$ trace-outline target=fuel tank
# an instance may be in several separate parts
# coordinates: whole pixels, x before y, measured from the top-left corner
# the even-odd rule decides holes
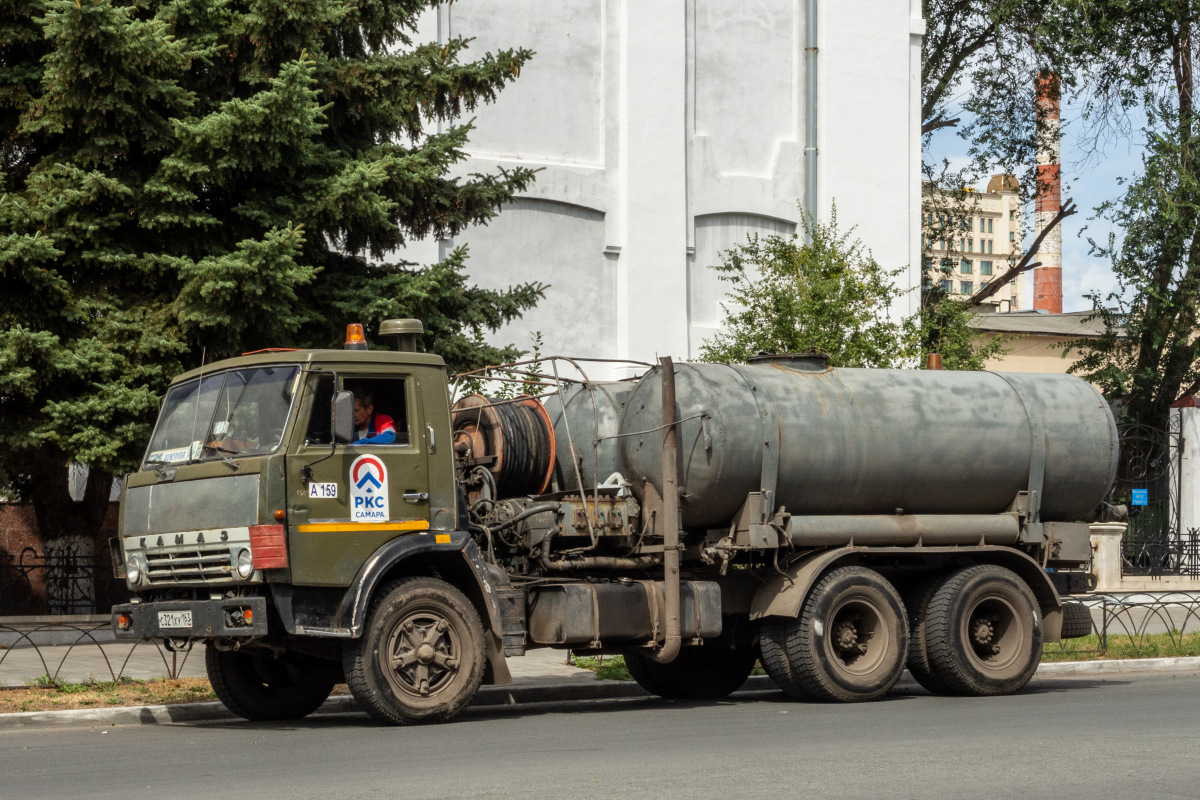
[[[774,491],[774,505],[795,514],[991,514],[1005,512],[1019,493],[1037,485],[1030,475],[1041,476],[1041,520],[1070,521],[1084,517],[1104,499],[1115,475],[1118,452],[1116,425],[1106,401],[1092,385],[1069,375],[920,370],[834,369],[818,363],[782,360],[747,365],[675,364],[682,524],[687,527],[726,526],[751,491]],[[643,479],[662,487],[661,372],[656,368],[640,379],[625,403],[617,441],[621,471],[639,493]]]

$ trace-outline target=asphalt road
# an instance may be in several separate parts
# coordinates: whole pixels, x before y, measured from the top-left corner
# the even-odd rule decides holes
[[[1200,676],[1149,675],[1108,679],[1051,678],[1036,681],[1018,696],[981,699],[938,698],[913,689],[867,705],[793,704],[777,693],[743,694],[714,705],[635,700],[471,710],[454,725],[406,729],[381,726],[358,714],[320,716],[292,724],[213,723],[0,731],[0,798],[103,798],[417,798],[740,798],[744,797],[933,798],[1196,798],[1200,791],[1195,765],[1200,738]]]

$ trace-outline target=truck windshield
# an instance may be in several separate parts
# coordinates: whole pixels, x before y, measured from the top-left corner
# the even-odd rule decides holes
[[[223,458],[238,455],[256,455],[274,452],[280,445],[299,377],[299,367],[290,366],[246,369],[218,373],[172,387],[168,392],[144,462],[146,466]]]

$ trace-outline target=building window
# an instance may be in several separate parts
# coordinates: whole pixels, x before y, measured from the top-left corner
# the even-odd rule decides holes
[[[933,262],[931,257],[925,256],[927,257],[922,257],[922,266],[924,270],[931,270]]]
[[[988,242],[988,252],[989,254],[993,253],[993,240],[989,239]]]
[[[962,259],[960,265],[960,270],[962,274],[971,274],[973,271],[973,262],[968,259]]]
[[[941,258],[941,270],[944,272],[949,273],[953,271],[953,267],[952,260],[948,258]]]
[[[980,290],[982,291],[986,289],[989,285],[991,281],[981,281],[980,286]]]
[[[940,281],[940,287],[943,292],[947,294],[951,293],[952,289],[952,280],[945,279]]]
[[[968,239],[968,243],[967,250],[969,252],[973,252],[973,239]]]
[[[973,289],[973,285],[972,281],[961,281],[961,293],[965,295],[970,295]]]
[[[959,248],[960,252],[965,252],[966,248],[965,243],[965,238],[960,237]]]
[[[987,232],[992,234],[993,230],[993,221],[990,217],[987,221]]]
[[[1011,243],[1015,242],[1015,234],[1014,232],[1010,232],[1009,236],[1010,242]]]
[[[1014,221],[1015,219],[1015,210],[1010,210],[1009,213],[1009,217],[1010,221]]]
[[[980,261],[980,275],[992,275],[992,270],[993,262],[989,261]]]

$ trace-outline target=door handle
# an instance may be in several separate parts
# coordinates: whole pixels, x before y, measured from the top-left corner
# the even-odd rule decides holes
[[[406,502],[413,503],[417,503],[428,500],[429,496],[428,492],[407,492],[403,494],[403,498]]]
[[[432,425],[427,425],[427,429],[429,438],[429,452],[435,454],[436,450],[435,431]]]

